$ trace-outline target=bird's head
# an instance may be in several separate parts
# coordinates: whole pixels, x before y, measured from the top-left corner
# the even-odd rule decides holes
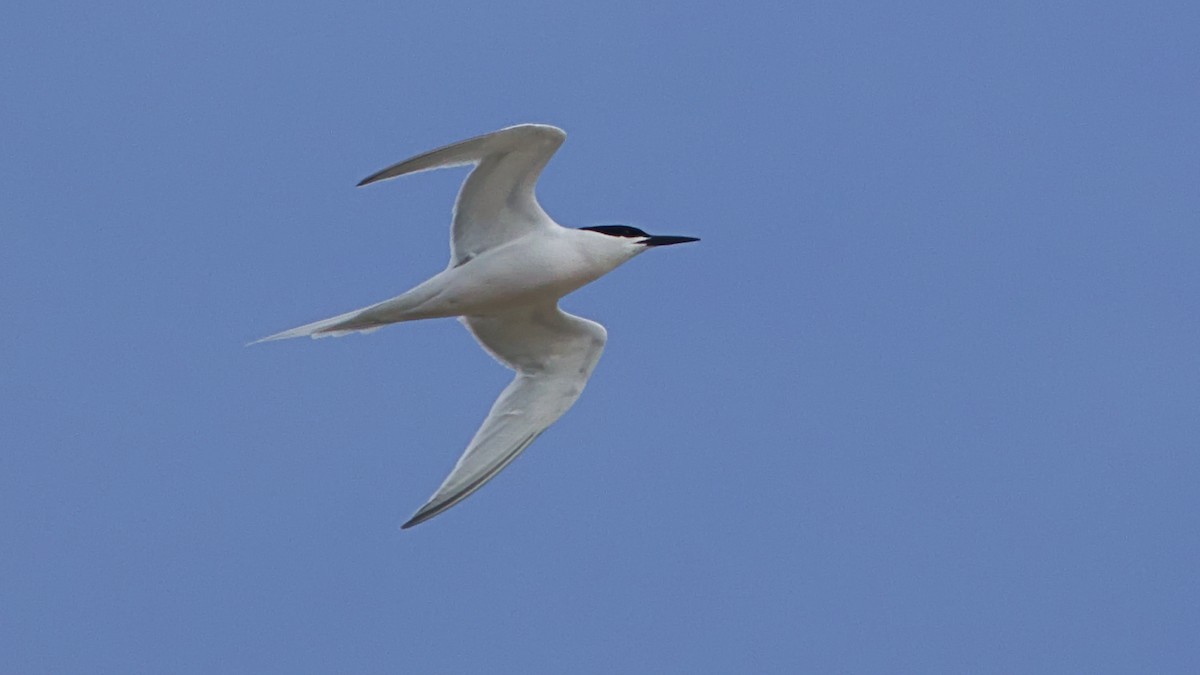
[[[630,257],[651,248],[689,242],[700,241],[696,237],[661,235],[651,235],[640,229],[629,225],[598,225],[580,228],[582,230],[595,232],[608,238],[615,244],[628,252]]]

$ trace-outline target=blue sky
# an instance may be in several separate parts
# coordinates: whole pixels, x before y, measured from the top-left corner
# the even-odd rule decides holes
[[[179,6],[37,2],[7,6],[0,17],[0,300],[10,324],[0,334],[0,638],[7,672],[1014,673],[1200,671],[1200,312],[1200,49],[1196,3],[847,3],[809,4],[523,3],[215,4]],[[563,307],[607,325],[610,344],[580,402],[503,474],[462,505],[409,532],[397,528],[437,486],[508,379],[455,321],[415,323],[351,338],[242,346],[254,338],[397,294],[445,265],[450,204],[464,172],[447,170],[355,190],[361,177],[419,151],[517,122],[556,123],[570,135],[539,183],[543,206],[567,226],[623,223],[704,241],[649,253],[566,299]]]

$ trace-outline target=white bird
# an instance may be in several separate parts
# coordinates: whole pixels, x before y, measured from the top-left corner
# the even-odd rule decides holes
[[[415,156],[365,178],[359,186],[404,175],[445,167],[475,165],[461,187],[454,209],[451,228],[451,258],[447,269],[393,299],[266,337],[257,342],[307,336],[315,338],[370,331],[391,323],[457,316],[489,354],[516,373],[443,484],[402,528],[415,526],[454,506],[489,481],[570,408],[579,397],[604,348],[607,332],[600,324],[561,311],[558,299],[593,281],[651,247],[698,241],[692,237],[651,235],[625,224],[566,229],[551,219],[535,199],[535,185],[541,171],[566,137],[561,128],[524,123]]]

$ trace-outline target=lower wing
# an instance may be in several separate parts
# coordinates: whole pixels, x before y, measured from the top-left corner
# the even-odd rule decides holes
[[[475,492],[508,465],[546,429],[563,415],[579,397],[601,354],[606,340],[606,331],[598,324],[563,312],[553,305],[483,317],[463,317],[463,322],[486,350],[503,363],[517,371],[516,377],[502,393],[454,468],[436,492],[402,528],[409,528],[442,513]]]

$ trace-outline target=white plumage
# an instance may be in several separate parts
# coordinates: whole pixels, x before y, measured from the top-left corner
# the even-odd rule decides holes
[[[449,509],[491,479],[576,402],[605,347],[606,331],[600,324],[563,312],[556,304],[561,297],[594,280],[651,247],[696,240],[689,237],[653,236],[626,225],[571,229],[556,224],[539,205],[534,194],[538,176],[565,138],[565,132],[552,126],[527,124],[507,128],[419,155],[369,176],[360,185],[442,167],[475,164],[462,186],[455,204],[451,230],[451,258],[447,269],[405,293],[374,305],[268,336],[258,342],[305,336],[321,337],[371,331],[387,324],[421,319],[458,316],[490,355],[517,372],[514,381],[504,390],[452,471],[435,493],[403,527],[411,527]]]

